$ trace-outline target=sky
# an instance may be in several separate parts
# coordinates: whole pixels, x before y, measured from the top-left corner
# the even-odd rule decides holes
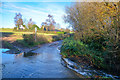
[[[40,27],[42,22],[46,22],[45,21],[47,18],[48,14],[54,15],[53,16],[55,20],[57,24],[58,23],[59,23],[61,27],[61,28],[65,28],[69,26],[69,25],[64,23],[63,16],[64,15],[66,15],[65,11],[65,7],[68,6],[69,6],[74,3],[71,2],[78,2],[89,1],[87,2],[91,1],[96,2],[97,0],[5,0],[1,0],[0,5],[0,27],[9,28],[14,28],[15,26],[14,22],[14,18],[16,13],[21,13],[22,15],[23,20],[29,20],[31,17],[33,21]],[[113,1],[119,1],[117,0],[110,0]],[[104,0],[99,0],[97,1],[102,1]]]
[[[71,4],[71,2],[53,2],[55,1],[51,2],[13,2],[15,1],[9,2],[5,1],[4,3],[3,1],[1,5],[0,3],[0,13],[1,17],[0,22],[0,27],[7,28],[14,28],[15,26],[14,22],[14,18],[16,13],[20,13],[22,14],[22,18],[23,20],[27,20],[28,21],[31,17],[33,21],[40,27],[42,22],[46,22],[44,21],[49,18],[47,17],[48,15],[49,14],[53,15],[53,17],[57,24],[58,23],[59,23],[61,28],[65,28],[68,27],[68,24],[64,23],[63,17],[66,13],[65,12],[65,8],[66,6],[70,6]]]

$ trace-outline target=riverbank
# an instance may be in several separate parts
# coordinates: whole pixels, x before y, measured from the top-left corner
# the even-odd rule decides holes
[[[110,57],[110,54],[109,56],[105,54],[108,54],[104,52],[107,52],[105,51],[103,52],[101,51],[102,52],[92,49],[89,48],[89,45],[85,44],[79,40],[76,40],[72,38],[67,38],[64,40],[63,41],[61,48],[60,47],[62,57],[65,58],[66,58],[71,61],[82,67],[84,68],[87,67],[89,68],[90,67],[97,70],[102,70],[102,71],[107,73],[110,74],[114,75],[119,76],[119,71],[116,71],[116,69],[120,69],[118,68],[120,67],[117,68],[116,66],[112,66],[112,68],[108,65],[110,64],[105,64],[106,57]],[[103,76],[95,76],[91,75],[96,78],[96,77],[98,78],[105,77]],[[74,66],[73,68],[77,69],[78,68]],[[110,76],[106,77],[109,78],[109,77]],[[119,66],[119,63],[118,65]],[[113,68],[115,69],[112,69]]]
[[[93,67],[86,65],[88,64],[84,65],[86,64],[81,64],[80,62],[80,64],[73,62],[70,58],[66,58],[62,57],[63,62],[62,63],[63,65],[76,73],[77,73],[78,76],[81,76],[82,74],[82,78],[90,78],[88,79],[93,78],[97,79],[95,78],[100,79],[120,79],[120,76],[116,76],[109,73],[107,73],[103,70],[97,69]]]
[[[12,54],[19,54],[20,52],[27,53],[39,48],[40,48],[40,47],[42,44],[31,46],[33,47],[25,47],[23,44],[23,46],[19,43],[16,42],[12,43],[11,43],[7,41],[1,41],[2,43],[1,48],[10,49],[5,53]],[[45,44],[45,43],[44,42],[44,44]]]
[[[59,40],[61,40],[67,36],[68,35],[62,34],[50,34],[46,33],[48,34],[44,34],[40,33],[42,34],[37,34],[36,42],[35,39],[35,34],[24,32],[26,33],[16,32],[18,33],[6,32],[2,32],[2,37],[0,39],[2,43],[1,48],[6,48],[10,49],[8,52],[8,53],[15,54],[22,52],[25,52],[26,53],[36,49],[40,47],[42,44],[49,43]]]
[[[1,41],[1,48],[8,49],[10,49],[5,53],[14,54],[20,53],[20,50],[17,48],[11,43],[7,41]]]

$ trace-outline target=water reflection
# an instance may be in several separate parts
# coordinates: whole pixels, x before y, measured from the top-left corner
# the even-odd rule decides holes
[[[2,64],[6,64],[10,63],[10,64],[15,62],[19,62],[19,63],[24,61],[25,60],[27,59],[24,59],[30,56],[34,56],[35,59],[35,56],[39,55],[39,53],[31,53],[33,52],[25,53],[22,52],[17,54],[13,54],[3,53],[3,51],[1,55],[2,57]]]
[[[11,49],[8,49],[0,48],[0,52],[4,53],[10,50]]]
[[[26,57],[39,55],[39,53],[27,52],[29,53],[24,53],[23,57]]]
[[[44,44],[46,45],[40,46],[42,47],[38,49],[28,53],[11,54],[8,54],[2,53],[3,58],[2,59],[3,63],[2,63],[4,67],[2,73],[2,77],[5,78],[76,78],[74,77],[78,78],[78,76],[70,70],[65,67],[62,65],[61,64],[60,59],[60,55],[57,49],[57,47],[58,45],[53,46],[49,47],[49,43],[48,45]],[[5,60],[8,59],[7,61]]]
[[[22,52],[18,54],[15,54],[15,58],[17,58],[23,56],[24,53]]]

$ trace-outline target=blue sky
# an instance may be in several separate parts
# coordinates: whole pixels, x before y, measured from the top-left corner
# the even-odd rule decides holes
[[[66,6],[70,6],[71,4],[71,2],[2,2],[2,6],[0,8],[0,14],[2,18],[1,20],[0,18],[0,26],[6,28],[11,28],[15,27],[14,20],[15,14],[20,12],[22,15],[23,21],[24,19],[29,20],[31,17],[33,21],[39,26],[41,26],[41,23],[45,21],[47,18],[48,14],[49,14],[53,15],[56,22],[57,23],[59,23],[62,28],[66,28],[68,25],[69,24],[65,24],[63,19],[63,15],[65,15],[65,8]]]

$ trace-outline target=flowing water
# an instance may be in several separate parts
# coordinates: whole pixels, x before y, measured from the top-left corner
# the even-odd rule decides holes
[[[83,78],[83,76],[88,78],[89,77],[100,76],[105,78],[108,77],[113,79],[118,78],[120,78],[120,77],[111,75],[106,73],[101,70],[97,70],[93,68],[87,67],[82,67],[73,62],[68,59],[64,58],[61,58],[59,47],[61,46],[62,42],[63,41],[57,41],[55,42],[42,45],[39,49],[35,50],[30,53],[11,54],[6,54],[5,52],[9,50],[7,49],[3,49],[2,52],[2,77],[5,78],[80,78],[78,77]],[[76,66],[76,68],[73,67]],[[77,75],[80,74],[79,76]]]
[[[15,54],[10,54],[2,53],[2,77],[5,78],[78,78],[78,77],[74,72],[69,69],[65,67],[61,64],[61,57],[59,53],[61,52],[57,49],[60,44],[61,46],[61,41],[56,42],[47,44],[40,46],[42,47],[36,50],[32,52],[34,53],[27,53],[23,54],[25,53]]]
[[[77,73],[83,75],[84,77],[91,78],[107,78],[116,79],[120,79],[120,76],[117,76],[106,73],[105,72],[101,70],[95,69],[94,68],[89,66],[85,66],[79,65],[75,63],[67,58],[63,58],[63,62],[61,63],[65,64],[65,66],[72,70],[76,71]]]

